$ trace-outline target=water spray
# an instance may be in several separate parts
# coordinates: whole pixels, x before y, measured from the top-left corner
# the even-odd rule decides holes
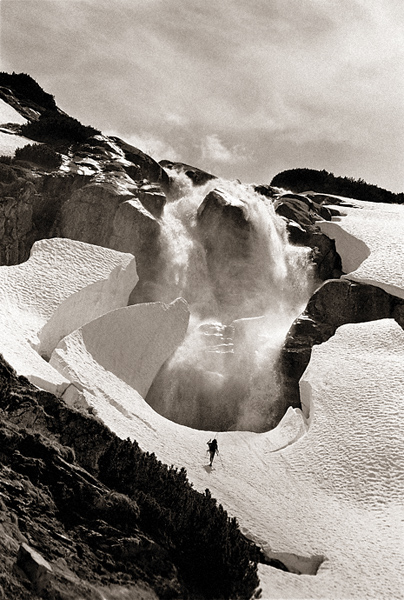
[[[166,262],[158,286],[166,301],[181,296],[188,301],[191,313],[189,329],[183,344],[161,370],[149,392],[147,400],[158,412],[177,422],[199,429],[226,431],[231,428],[264,432],[276,425],[283,408],[276,365],[281,345],[292,322],[304,307],[311,292],[311,273],[307,249],[290,246],[284,220],[276,215],[271,200],[255,193],[252,187],[216,179],[200,187],[193,187],[184,175],[173,174],[176,192],[166,205],[162,220],[162,247]]]

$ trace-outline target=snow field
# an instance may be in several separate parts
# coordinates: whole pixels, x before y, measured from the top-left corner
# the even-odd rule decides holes
[[[84,323],[114,308],[126,305],[130,293],[138,280],[134,256],[70,240],[54,238],[34,243],[29,260],[19,265],[0,267],[0,323],[7,334],[2,337],[1,352],[19,374],[28,377],[33,383],[59,395],[70,383],[51,367],[40,355],[48,356],[60,339]]]
[[[82,382],[85,400],[119,436],[135,438],[144,450],[154,452],[165,463],[187,468],[189,478],[200,492],[208,487],[231,515],[236,515],[243,531],[263,547],[267,554],[284,561],[296,575],[260,564],[259,569],[263,598],[328,599],[402,598],[402,482],[404,477],[402,462],[402,416],[404,347],[403,332],[395,321],[384,320],[362,324],[344,325],[327,343],[314,347],[312,360],[301,381],[302,399],[308,419],[304,419],[300,411],[289,411],[276,429],[267,433],[231,432],[218,434],[220,454],[215,458],[213,470],[208,467],[206,441],[217,433],[194,430],[172,423],[154,412],[134,389],[97,363],[91,355],[69,352],[65,374]],[[380,219],[377,210],[352,209],[355,226],[343,217],[340,221],[343,259],[351,258],[347,268],[366,268],[367,277],[375,284],[389,262],[382,286],[400,286],[402,248],[395,252],[400,239],[402,206],[385,206],[381,208],[384,221],[390,220],[389,231],[385,227],[383,244],[391,253],[380,252]],[[75,334],[68,338],[73,344]]]
[[[336,241],[336,249],[342,258],[344,270],[348,279],[379,286],[389,293],[404,298],[404,270],[398,266],[404,264],[404,246],[403,242],[404,220],[404,206],[395,204],[374,203],[348,199],[354,207],[342,204],[335,207],[343,213],[342,217],[332,219],[332,223],[326,221],[317,223],[323,232]],[[357,261],[358,255],[362,258],[364,262]],[[355,240],[349,240],[349,236],[354,236]],[[367,246],[369,255],[365,256]]]
[[[66,373],[71,377],[69,365],[73,368],[76,377],[82,382],[85,377],[83,386],[92,389],[94,380],[88,380],[87,370],[81,367],[90,360],[99,365],[105,372],[112,373],[144,397],[162,365],[177,348],[185,337],[189,319],[189,310],[186,302],[180,298],[168,305],[159,302],[134,305],[112,311],[90,322],[63,339],[52,354],[51,363],[62,373],[66,364]]]

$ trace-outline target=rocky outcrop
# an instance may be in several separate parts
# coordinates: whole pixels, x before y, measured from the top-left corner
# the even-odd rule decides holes
[[[27,259],[33,243],[38,240],[55,236],[64,237],[134,253],[136,257],[141,281],[134,302],[147,299],[141,290],[146,282],[154,277],[154,262],[158,260],[159,221],[166,201],[165,192],[169,187],[169,178],[163,168],[148,155],[118,138],[104,136],[92,128],[86,128],[60,111],[55,105],[53,97],[45,93],[29,76],[4,74],[8,83],[16,85],[16,91],[4,89],[1,97],[29,120],[39,126],[44,113],[48,119],[59,116],[64,124],[74,123],[83,135],[88,131],[85,141],[69,144],[46,137],[48,145],[57,144],[58,155],[62,164],[58,167],[48,168],[35,163],[35,152],[31,153],[33,162],[24,162],[11,159],[0,163],[0,264],[6,265],[19,264]],[[25,99],[24,93],[33,95]]]
[[[256,316],[243,311],[243,295],[246,291],[241,284],[248,273],[248,263],[253,251],[253,228],[248,216],[245,203],[231,196],[226,192],[220,189],[214,189],[204,199],[197,212],[197,221],[201,239],[205,249],[208,269],[218,303],[229,310],[234,306],[234,311],[239,306],[239,311],[231,315],[231,320],[243,316]]]
[[[313,345],[322,343],[328,340],[340,326],[349,323],[356,323],[388,318],[395,319],[400,326],[404,328],[404,300],[388,293],[381,288],[371,285],[352,282],[347,279],[326,281],[311,297],[303,314],[294,322],[287,335],[280,357],[280,370],[283,383],[284,393],[289,400],[292,407],[300,407],[299,381],[309,362]]]
[[[144,206],[138,199],[132,198],[119,203],[110,223],[110,235],[106,244],[108,247],[131,253],[136,257],[139,282],[130,300],[131,303],[151,300],[147,294],[148,285],[155,280],[158,274],[160,265],[160,246],[159,241],[160,223]]]
[[[250,597],[258,583],[254,562],[258,559],[258,549],[241,535],[236,525],[210,495],[197,493],[187,481],[185,470],[178,471],[161,464],[154,456],[142,452],[136,442],[120,439],[101,422],[90,415],[71,409],[51,394],[37,390],[23,377],[18,378],[0,355],[0,553],[3,567],[0,577],[0,589],[3,597],[18,600],[33,600],[38,597],[100,600],[117,598],[213,598],[212,588],[223,597],[236,597],[239,589],[245,590],[243,597]],[[227,545],[226,562],[219,559],[224,556],[224,540]],[[210,577],[206,579],[206,564],[210,565]],[[212,555],[212,562],[205,562]]]
[[[312,260],[316,267],[316,273],[320,280],[340,277],[342,273],[341,259],[336,250],[335,241],[326,236],[318,226],[317,222],[323,220],[330,221],[335,211],[325,207],[322,203],[302,194],[293,194],[289,193],[278,197],[274,204],[276,213],[286,218],[290,242],[297,245],[312,247]]]
[[[169,184],[169,179],[167,174],[159,163],[155,161],[149,156],[137,148],[125,142],[119,138],[112,136],[110,139],[122,150],[127,161],[128,161],[134,165],[138,166],[143,177],[153,183],[159,183],[162,185],[167,187]]]
[[[165,196],[159,187],[142,183],[137,187],[133,181],[131,187],[125,179],[126,186],[117,183],[114,179],[98,182],[89,176],[39,173],[37,177],[32,176],[31,169],[1,164],[0,173],[0,191],[3,199],[0,205],[0,265],[14,265],[27,261],[33,242],[55,236],[72,239],[131,253],[136,256],[140,282],[137,292],[138,301],[149,300],[138,292],[154,277],[159,267],[159,238],[160,228],[159,219],[165,203]]]
[[[161,160],[159,164],[166,169],[170,169],[178,172],[179,173],[184,173],[192,182],[196,186],[204,184],[211,180],[216,179],[216,176],[202,170],[198,168],[179,162],[174,162],[167,160]]]

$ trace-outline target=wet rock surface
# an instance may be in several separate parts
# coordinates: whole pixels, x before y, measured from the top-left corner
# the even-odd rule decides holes
[[[324,206],[326,198],[315,195],[310,198],[308,195],[287,193],[277,197],[274,202],[275,212],[286,219],[290,243],[312,248],[312,260],[316,267],[317,274],[320,280],[340,277],[342,273],[341,259],[337,253],[334,241],[321,232],[317,224],[320,220],[330,221],[336,210]]]

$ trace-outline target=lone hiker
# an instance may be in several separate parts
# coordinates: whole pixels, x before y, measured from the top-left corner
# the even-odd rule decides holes
[[[207,444],[209,448],[210,460],[210,466],[212,466],[213,460],[216,452],[219,453],[219,451],[217,441],[218,440],[214,439],[208,441]]]

